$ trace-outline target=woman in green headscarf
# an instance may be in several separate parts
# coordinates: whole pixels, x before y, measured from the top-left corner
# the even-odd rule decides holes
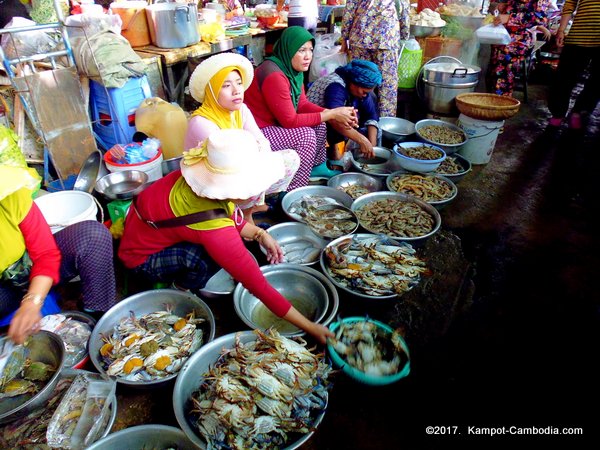
[[[293,26],[286,29],[274,46],[273,55],[265,60],[256,70],[254,79],[246,92],[245,101],[266,138],[270,141],[272,151],[294,149],[300,156],[300,166],[288,188],[288,191],[307,185],[311,176],[328,177],[340,173],[327,169],[325,144],[327,131],[325,122],[334,121],[345,127],[357,127],[356,111],[351,107],[341,107],[333,109],[325,109],[308,101],[303,86],[304,73],[309,69],[313,54],[314,38],[305,28]]]

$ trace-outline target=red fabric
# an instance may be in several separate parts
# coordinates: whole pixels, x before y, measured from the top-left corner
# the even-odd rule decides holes
[[[188,242],[202,245],[217,264],[225,270],[265,304],[273,313],[280,317],[286,314],[292,305],[269,284],[256,263],[248,252],[239,233],[246,224],[245,220],[238,226],[229,226],[214,230],[203,231],[193,230],[185,226],[165,228],[157,230],[152,228],[140,220],[131,207],[126,219],[124,232],[119,248],[118,255],[126,267],[133,268],[145,262],[149,256],[180,242]],[[181,175],[181,171],[175,171],[157,181],[137,197],[136,204],[139,212],[145,219],[157,221],[175,217],[169,204],[169,195],[172,188]]]
[[[320,112],[325,109],[308,101],[303,88],[299,101],[297,111],[294,107],[291,98],[291,87],[289,81],[283,72],[273,72],[264,79],[261,91],[258,85],[258,77],[256,76],[245,94],[245,103],[250,109],[259,127],[263,128],[274,125],[286,128],[313,127],[321,123]]]
[[[33,264],[31,269],[30,278],[41,275],[47,276],[53,279],[54,284],[58,283],[60,278],[60,271],[61,255],[50,229],[46,221],[37,205],[34,202],[29,212],[19,225],[25,241],[25,246]]]

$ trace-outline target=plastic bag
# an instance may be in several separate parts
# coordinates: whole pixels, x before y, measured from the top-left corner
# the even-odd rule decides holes
[[[309,77],[309,81],[312,82],[335,71],[336,68],[348,64],[347,54],[339,52],[339,47],[336,47],[336,52],[322,57],[314,58],[310,68]]]
[[[4,126],[0,125],[0,164],[14,167],[27,168],[25,158],[18,144],[19,137],[13,130]]]
[[[502,25],[498,25],[488,24],[490,25],[485,25],[479,28],[475,31],[475,34],[480,43],[484,44],[501,45],[505,45],[509,44],[512,40],[506,28]]]
[[[122,20],[120,16],[116,14],[113,15],[93,13],[83,13],[69,16],[65,19],[65,23],[69,29],[69,33],[70,37],[80,37],[85,35],[90,36],[94,35],[100,32],[111,31],[116,34],[121,34]]]
[[[1,36],[1,42],[2,48],[7,58],[11,59],[15,59],[19,57],[25,57],[43,53],[47,53],[62,48],[62,44],[54,38],[54,34],[46,30],[31,30],[15,33],[6,33]],[[5,27],[5,29],[35,26],[36,23],[28,19],[20,17],[14,17]]]
[[[116,388],[116,382],[95,374],[83,374],[77,376],[62,400],[49,422],[46,435],[48,445],[53,448],[79,449],[87,447],[97,439],[101,428],[105,425],[110,409],[110,400],[114,395]]]
[[[201,41],[209,43],[216,43],[226,38],[225,32],[225,28],[223,24],[219,22],[212,22],[214,23],[203,24],[199,26],[199,30],[201,37]]]

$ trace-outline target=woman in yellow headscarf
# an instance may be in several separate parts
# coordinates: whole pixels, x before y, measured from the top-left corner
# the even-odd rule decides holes
[[[270,143],[264,136],[248,107],[244,103],[244,93],[253,80],[254,73],[252,65],[248,59],[238,54],[232,53],[221,53],[206,59],[195,69],[190,78],[189,86],[192,97],[203,105],[192,114],[184,142],[185,151],[197,147],[209,137],[215,131],[221,129],[243,129],[251,133],[256,140],[261,151],[271,151]],[[269,187],[265,192],[251,198],[239,206],[243,210],[245,219],[253,224],[252,213],[258,211],[264,211],[268,208],[264,203],[265,194],[269,194],[285,191],[300,165],[299,155],[294,150],[283,150],[282,155],[286,169],[285,176]]]
[[[53,235],[40,210],[32,199],[32,193],[39,183],[39,176],[31,169],[0,164],[0,317],[4,317],[16,310],[10,324],[8,335],[19,344],[30,334],[36,330],[41,317],[41,310],[45,299],[52,286],[61,279],[70,280],[77,275],[81,277],[84,307],[89,311],[106,311],[115,303],[116,289],[113,262],[112,237],[104,225],[95,221],[83,221],[64,228]]]

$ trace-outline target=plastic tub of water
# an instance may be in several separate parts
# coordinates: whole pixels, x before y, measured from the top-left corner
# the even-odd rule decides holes
[[[34,200],[37,205],[40,209],[53,234],[72,224],[87,220],[96,220],[98,209],[96,201],[93,196],[86,192],[70,190],[72,191],[63,191],[47,194],[39,197]]]

